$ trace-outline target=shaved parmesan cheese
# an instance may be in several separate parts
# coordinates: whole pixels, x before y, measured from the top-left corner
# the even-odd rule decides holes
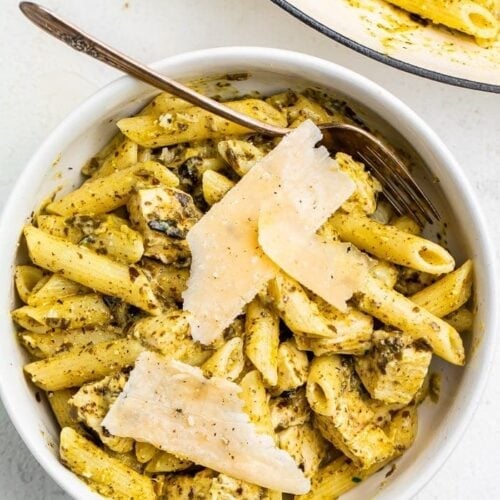
[[[183,294],[184,308],[191,313],[190,320],[191,332],[194,339],[204,344],[213,342],[243,309],[246,305],[277,272],[277,267],[262,251],[259,245],[257,228],[260,210],[264,204],[271,208],[276,200],[281,198],[281,192],[287,190],[287,197],[295,200],[296,207],[302,207],[308,218],[306,226],[294,228],[294,231],[314,231],[354,192],[355,186],[346,174],[340,172],[324,147],[314,148],[315,144],[321,139],[321,131],[310,121],[306,121],[284,138],[277,147],[253,166],[250,170],[226,195],[220,202],[215,204],[189,232],[187,238],[192,254],[191,272],[187,290]],[[280,244],[296,255],[298,251],[288,246],[286,236]],[[322,267],[323,261],[315,261],[314,267]]]
[[[287,273],[329,303],[341,311],[347,311],[346,302],[356,290],[360,290],[368,275],[369,259],[356,248],[350,244],[336,241],[325,241],[322,237],[311,231],[303,230],[308,223],[302,219],[307,214],[301,214],[294,210],[293,203],[284,202],[278,206],[274,206],[262,211],[259,217],[259,243],[266,254]]]
[[[294,494],[303,494],[309,491],[310,483],[288,453],[276,447],[270,435],[259,434],[243,410],[243,401],[238,395],[241,389],[237,384],[218,377],[206,379],[200,369],[174,360],[167,360],[154,353],[144,352],[138,358],[125,388],[111,408],[101,424],[113,435],[132,438],[140,442],[147,442],[165,451],[241,480],[267,488]]]

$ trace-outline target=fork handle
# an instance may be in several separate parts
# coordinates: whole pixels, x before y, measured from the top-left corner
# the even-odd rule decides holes
[[[64,20],[46,8],[32,2],[23,1],[18,5],[25,16],[36,25],[51,35],[68,45],[72,48],[136,78],[159,89],[170,93],[210,112],[253,130],[270,136],[282,136],[289,132],[288,129],[274,126],[260,121],[234,110],[175,81],[157,72],[143,64],[125,55],[106,44],[99,41],[76,26]]]

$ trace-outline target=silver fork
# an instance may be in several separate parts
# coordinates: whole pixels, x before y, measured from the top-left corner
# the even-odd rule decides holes
[[[36,25],[71,47],[159,89],[170,93],[206,110],[260,133],[272,136],[283,136],[292,129],[274,126],[260,121],[234,110],[167,77],[138,62],[90,36],[77,27],[59,17],[44,7],[32,2],[23,1],[19,5],[22,12]],[[323,143],[332,151],[342,151],[364,162],[384,187],[384,194],[390,203],[399,214],[406,214],[422,224],[439,220],[439,213],[422,190],[418,186],[403,162],[385,143],[369,132],[359,126],[343,123],[326,123],[318,126],[323,130],[324,139]]]

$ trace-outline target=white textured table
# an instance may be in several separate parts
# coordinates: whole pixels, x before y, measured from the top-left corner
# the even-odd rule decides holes
[[[303,25],[265,0],[84,0],[45,0],[45,4],[63,13],[93,33],[145,61],[154,61],[176,53],[202,48],[229,45],[258,45],[285,48],[305,52],[337,62],[371,78],[398,96],[417,112],[435,129],[458,159],[478,195],[487,219],[496,222],[500,211],[500,95],[490,95],[446,86],[408,75],[370,60],[335,43]],[[28,158],[48,133],[70,110],[118,74],[68,49],[33,27],[18,12],[15,0],[0,0],[1,15],[0,72],[0,209]],[[490,382],[471,426],[448,462],[419,495],[417,499],[500,499],[500,467],[500,427],[498,423],[500,408],[497,380],[500,376],[500,364],[491,373]],[[69,498],[44,472],[31,456],[0,405],[0,498],[9,500]],[[500,242],[499,229],[492,224],[497,249]]]

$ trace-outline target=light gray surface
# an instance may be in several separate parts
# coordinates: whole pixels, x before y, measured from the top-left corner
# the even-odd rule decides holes
[[[92,32],[144,61],[152,61],[177,53],[200,48],[228,45],[261,45],[298,50],[337,62],[373,79],[406,102],[430,124],[457,157],[479,198],[498,248],[500,241],[497,219],[500,207],[500,95],[485,94],[446,86],[408,75],[365,58],[325,38],[281,11],[267,0],[110,0],[65,0],[45,0],[45,4],[64,14]],[[19,14],[15,0],[0,0],[1,15],[0,20],[0,156],[0,210],[4,203],[13,183],[27,160],[46,135],[72,108],[118,74],[70,50],[35,29]],[[448,462],[418,496],[419,500],[450,498],[459,499],[500,499],[500,484],[497,479],[500,468],[500,434],[497,420],[500,413],[500,400],[496,381],[500,375],[500,367],[497,363],[472,425]],[[0,498],[16,500],[68,498],[43,471],[31,456],[0,405]]]

